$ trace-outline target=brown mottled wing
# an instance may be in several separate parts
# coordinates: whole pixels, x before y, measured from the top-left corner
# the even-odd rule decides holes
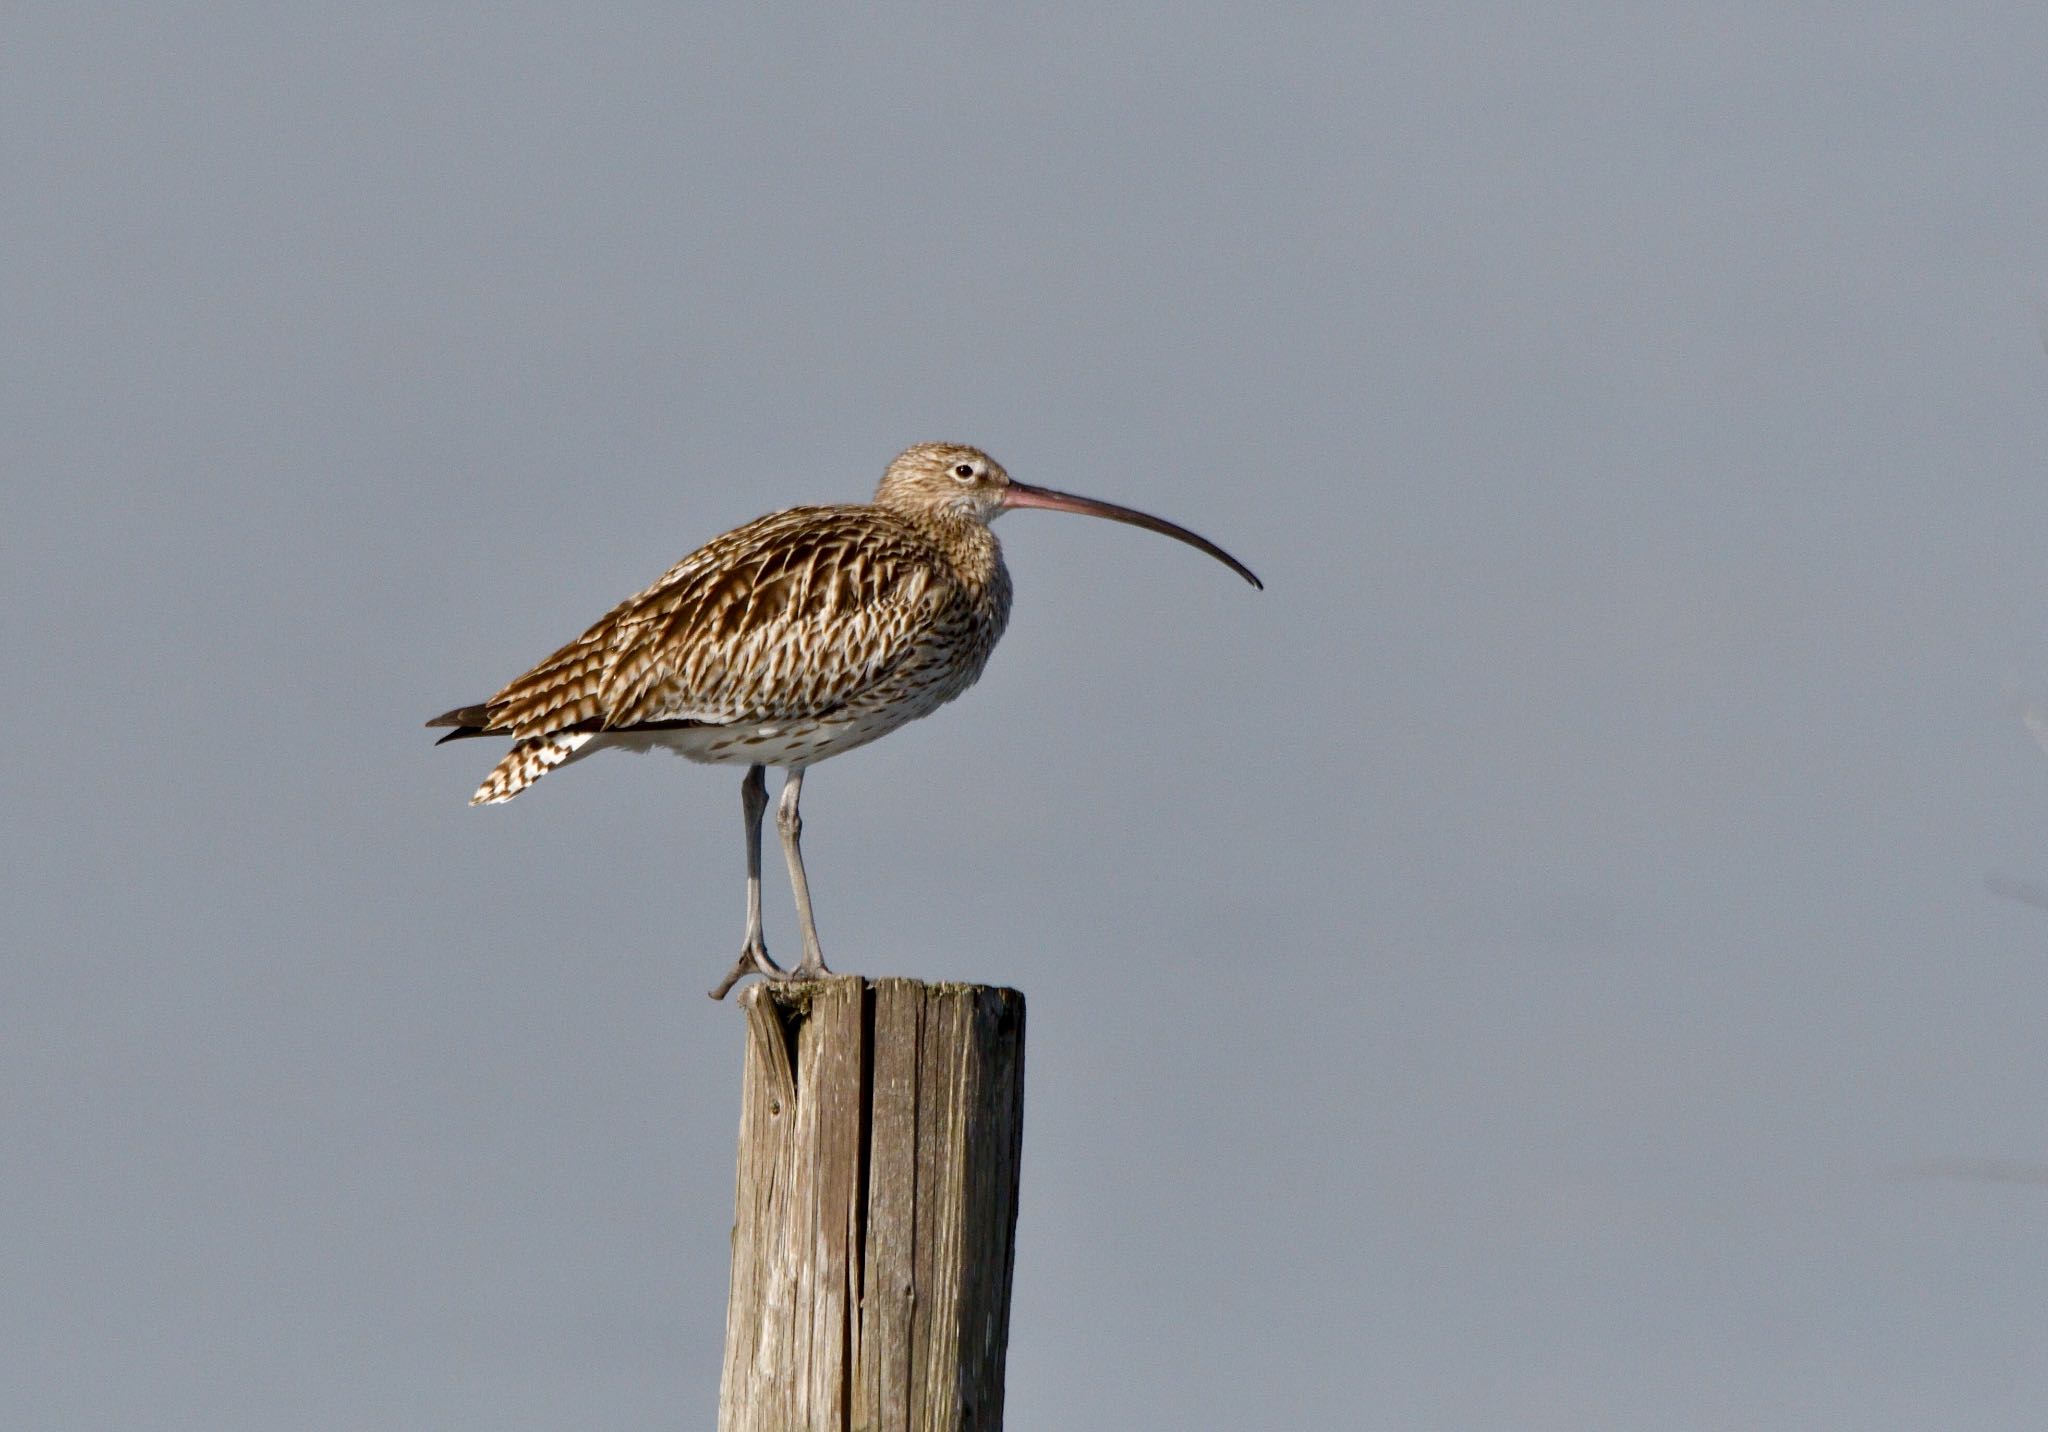
[[[589,722],[598,729],[618,729],[656,721],[729,722],[819,715],[852,699],[910,655],[948,605],[963,599],[935,551],[908,523],[870,507],[814,507],[771,514],[722,536],[681,561],[650,588],[629,600],[486,702],[491,731],[530,737]]]

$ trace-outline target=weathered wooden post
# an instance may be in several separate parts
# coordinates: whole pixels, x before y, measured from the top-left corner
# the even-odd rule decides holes
[[[790,987],[756,985],[741,999],[749,1017],[719,1432],[988,1432],[1000,1428],[1022,1128],[1024,999],[1018,991],[980,986],[839,977]]]

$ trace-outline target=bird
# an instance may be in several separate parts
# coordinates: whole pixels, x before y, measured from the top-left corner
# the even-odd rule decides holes
[[[1263,590],[1252,570],[1205,537],[1146,512],[1017,481],[980,447],[921,442],[889,462],[871,503],[795,507],[761,517],[708,542],[485,701],[455,708],[425,723],[448,731],[436,744],[469,738],[508,737],[512,745],[470,798],[475,806],[507,803],[551,771],[601,750],[668,751],[697,762],[745,766],[742,797],[746,851],[746,925],[740,956],[709,994],[716,1001],[750,973],[778,983],[828,976],[801,856],[801,788],[806,770],[824,759],[858,748],[958,698],[977,680],[1008,621],[1013,587],[990,523],[1008,511],[1033,508],[1101,517],[1161,533],[1201,550]],[[761,837],[770,765],[784,771],[776,820],[801,928],[802,959],[788,970],[768,956],[762,924]]]

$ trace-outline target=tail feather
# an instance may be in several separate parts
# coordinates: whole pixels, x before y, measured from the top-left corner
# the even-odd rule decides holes
[[[551,770],[567,761],[592,738],[592,733],[563,731],[517,741],[480,786],[470,800],[473,805],[502,803],[510,800]]]

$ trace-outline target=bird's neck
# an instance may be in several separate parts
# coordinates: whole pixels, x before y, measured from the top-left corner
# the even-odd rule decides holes
[[[911,516],[911,520],[938,549],[963,585],[979,594],[1006,583],[999,544],[987,525],[970,517],[948,512],[920,512]]]

